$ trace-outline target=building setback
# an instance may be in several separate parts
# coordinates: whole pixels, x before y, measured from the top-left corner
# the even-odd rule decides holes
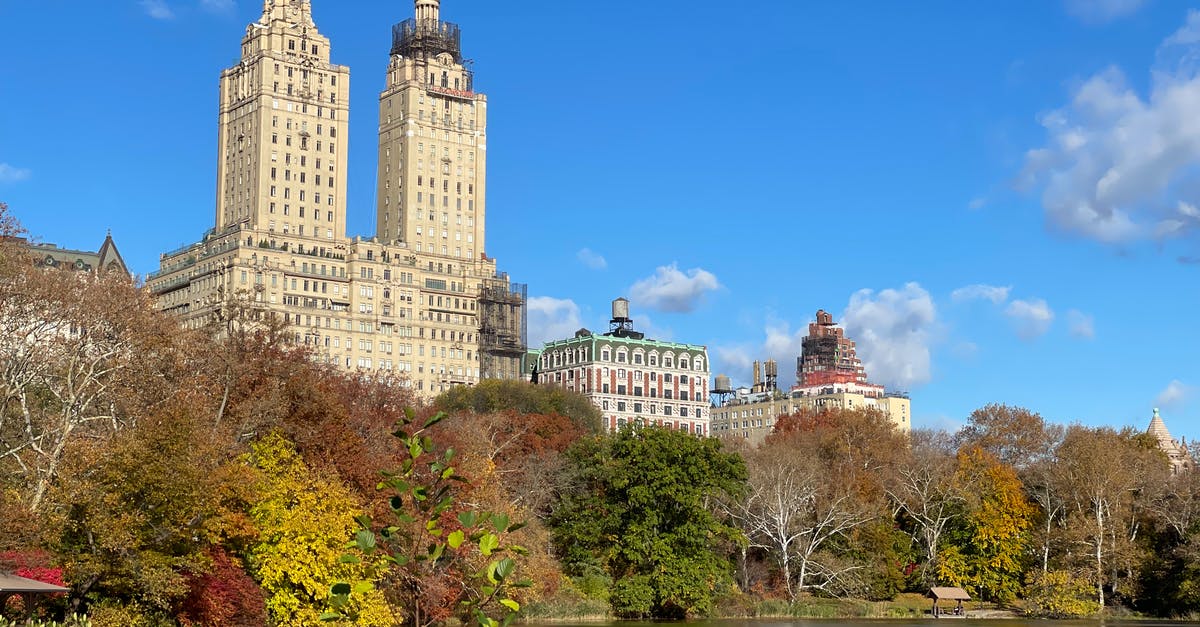
[[[248,26],[238,63],[221,73],[215,225],[199,241],[164,254],[148,282],[160,309],[176,315],[190,328],[217,326],[232,318],[237,307],[272,312],[286,321],[294,342],[310,346],[317,359],[350,371],[386,370],[401,373],[424,396],[488,378],[517,378],[525,348],[525,286],[510,282],[484,250],[486,134],[486,97],[476,92],[461,55],[459,26],[440,20],[438,0],[415,0],[416,16],[394,26],[386,86],[380,97],[378,237],[346,237],[346,204],[349,68],[331,62],[331,45],[314,23],[310,0],[265,0],[262,18]]]
[[[709,365],[706,346],[652,340],[633,329],[626,298],[613,301],[613,317],[609,333],[597,335],[586,329],[579,330],[572,338],[547,342],[540,351],[531,351],[528,369],[535,383],[558,386],[584,395],[601,411],[607,428],[611,431],[635,422],[658,425],[699,435],[710,434],[708,392]]]
[[[876,410],[888,417],[896,428],[906,432],[911,430],[911,402],[907,395],[887,392],[884,386],[869,382],[864,367],[856,354],[855,343],[844,336],[844,331],[833,322],[831,314],[818,309],[815,322],[809,324],[809,333],[802,341],[802,354],[797,360],[797,383],[786,393],[779,391],[774,385],[776,368],[774,360],[766,362],[767,377],[765,383],[760,377],[759,362],[754,363],[753,386],[748,389],[732,390],[727,376],[718,376],[714,387],[714,405],[712,411],[712,435],[724,437],[741,437],[758,445],[772,431],[778,418],[805,410],[838,408],[851,410],[864,409]]]

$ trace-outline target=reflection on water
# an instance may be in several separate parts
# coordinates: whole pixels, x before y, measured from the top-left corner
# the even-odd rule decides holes
[[[936,623],[942,627],[1155,627],[1177,627],[1200,624],[1195,622],[1141,620],[1137,621],[1096,620],[1092,621],[1057,621],[1022,619],[973,619],[967,618],[966,625],[962,625],[961,619],[786,619],[728,619],[687,621],[683,624],[687,627],[927,627]],[[635,621],[595,621],[591,622],[531,622],[526,624],[533,627],[665,627],[663,622]]]

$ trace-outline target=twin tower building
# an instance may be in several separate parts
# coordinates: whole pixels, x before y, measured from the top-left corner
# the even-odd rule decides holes
[[[459,26],[439,19],[439,0],[415,0],[415,16],[394,26],[385,90],[380,94],[376,237],[346,237],[349,68],[331,63],[329,39],[321,35],[312,17],[311,0],[264,0],[262,18],[247,28],[239,63],[221,73],[215,225],[198,242],[162,255],[160,269],[147,281],[161,309],[179,316],[188,327],[233,327],[271,312],[281,319],[295,342],[309,346],[317,358],[345,370],[402,372],[416,389],[426,395],[487,378],[519,378],[526,345],[526,286],[510,282],[485,252],[487,98],[474,90],[471,70],[464,65]]]

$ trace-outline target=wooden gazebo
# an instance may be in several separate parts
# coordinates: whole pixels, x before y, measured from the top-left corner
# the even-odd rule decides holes
[[[927,596],[933,600],[932,613],[933,618],[965,618],[967,613],[963,603],[971,600],[969,594],[960,587],[932,587]],[[949,601],[956,602],[955,607],[945,610],[939,607],[939,601]]]
[[[0,615],[2,615],[10,599],[17,595],[22,597],[25,613],[24,620],[32,619],[36,606],[36,600],[41,597],[53,594],[70,592],[68,588],[31,579],[0,571]]]

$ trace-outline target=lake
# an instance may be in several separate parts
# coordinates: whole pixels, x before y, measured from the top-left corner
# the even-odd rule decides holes
[[[952,619],[935,620],[931,619],[718,619],[685,621],[686,627],[929,627],[937,622],[944,627],[966,624],[971,627],[1150,627],[1158,626],[1177,627],[1184,625],[1200,625],[1200,622],[1145,620],[1131,621],[1119,620],[1065,621],[1050,621],[1042,619],[969,619],[965,621]],[[663,627],[665,622],[635,621],[572,621],[568,622],[529,622],[523,624],[538,627]]]

